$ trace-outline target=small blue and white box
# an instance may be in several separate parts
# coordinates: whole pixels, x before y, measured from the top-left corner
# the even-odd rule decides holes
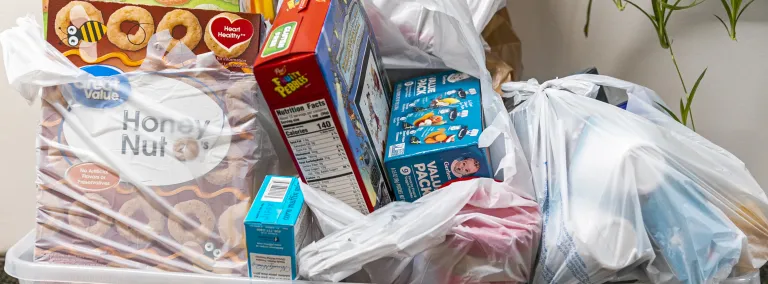
[[[295,280],[298,276],[297,259],[298,251],[314,240],[311,228],[311,215],[305,203],[298,178],[294,177],[267,176],[264,181],[250,210],[244,221],[250,275],[252,278],[290,280]]]

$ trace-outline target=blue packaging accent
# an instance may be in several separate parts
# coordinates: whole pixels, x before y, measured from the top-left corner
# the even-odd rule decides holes
[[[298,178],[293,177],[267,176],[264,181],[254,202],[244,221],[249,268],[251,278],[292,280],[298,277],[297,261],[296,257],[299,250],[312,241],[310,230],[310,216],[301,191]]]
[[[476,177],[493,177],[487,150],[479,147],[478,142],[484,126],[482,114],[481,99],[477,92],[480,88],[480,81],[459,72],[451,71],[401,82],[396,85],[391,124],[388,131],[385,164],[387,175],[392,186],[397,200],[411,202],[439,188],[446,183],[457,178]],[[471,95],[464,90],[474,90]]]
[[[657,189],[647,195],[641,207],[643,218],[650,237],[656,245],[678,280],[682,283],[706,283],[711,282],[715,279],[724,279],[739,259],[745,237],[741,232],[720,210],[709,203],[700,192],[704,192],[696,183],[682,176],[674,177],[665,178],[665,183]]]
[[[454,104],[450,106],[436,108],[413,112],[400,116],[393,116],[390,126],[402,130],[407,130],[420,127],[433,126],[438,126],[446,124],[460,124],[469,116],[470,112],[481,112],[480,106],[476,104],[473,100],[467,100],[462,102]]]
[[[478,79],[461,72],[455,71],[449,71],[432,75],[424,76],[396,83],[393,99],[392,114],[402,114],[412,111],[419,111],[431,108],[449,105],[457,100],[463,100],[467,98],[476,98],[479,102],[480,82]]]
[[[72,84],[62,85],[67,93],[71,94],[78,103],[91,108],[100,108],[104,109],[117,107],[127,101],[131,93],[131,86],[126,75],[125,77],[119,69],[106,65],[91,65],[82,67],[81,69],[96,77]]]

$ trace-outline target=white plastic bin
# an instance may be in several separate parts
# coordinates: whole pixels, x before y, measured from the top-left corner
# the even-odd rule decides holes
[[[729,278],[722,282],[721,284],[761,284],[760,274],[758,270],[756,272],[742,276]]]
[[[244,278],[209,276],[195,274],[160,272],[102,267],[88,267],[50,264],[33,262],[33,256],[35,233],[31,232],[18,242],[7,252],[5,266],[5,270],[7,274],[18,279],[22,284],[31,283],[46,283],[50,282],[63,283],[92,283],[115,284],[134,284],[138,283],[147,284],[189,283],[202,284],[225,284],[248,283],[302,283],[306,284],[322,282],[263,280]]]

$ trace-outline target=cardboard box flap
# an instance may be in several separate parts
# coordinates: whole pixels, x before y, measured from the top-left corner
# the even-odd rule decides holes
[[[287,0],[283,4],[280,12],[268,36],[256,61],[255,66],[259,66],[271,61],[290,55],[304,53],[314,53],[317,43],[319,39],[330,4],[330,1]],[[297,33],[298,29],[301,29],[301,33]]]

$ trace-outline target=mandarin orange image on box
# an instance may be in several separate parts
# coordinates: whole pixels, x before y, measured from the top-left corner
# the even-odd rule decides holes
[[[322,1],[291,0],[285,1],[257,60],[254,73],[268,105],[299,170],[301,176],[309,185],[326,192],[366,214],[392,201],[391,189],[384,173],[383,163],[391,97],[391,86],[384,70],[374,36],[362,4],[355,0],[336,0]]]

